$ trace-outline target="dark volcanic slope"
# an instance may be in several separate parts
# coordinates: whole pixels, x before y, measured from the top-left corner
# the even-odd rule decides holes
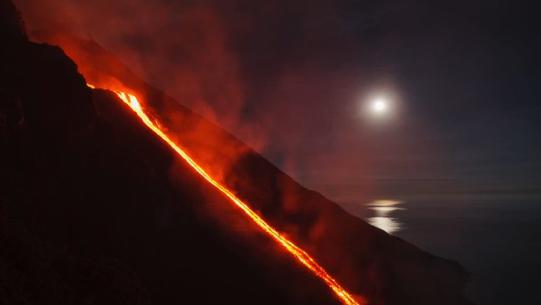
[[[57,47],[29,42],[14,8],[8,0],[1,0],[0,142],[1,178],[0,217],[0,304],[338,304],[328,288],[302,268],[272,242],[244,221],[244,217],[182,162],[141,124],[130,111],[109,92],[88,89],[75,64]],[[333,274],[353,292],[365,295],[372,304],[468,304],[461,295],[466,275],[458,264],[432,256],[351,216],[317,193],[305,189],[225,132],[171,101],[155,90],[130,84],[157,101],[156,110],[181,116],[185,124],[176,130],[182,135],[188,134],[191,128],[200,128],[222,141],[206,143],[195,135],[184,143],[198,155],[230,157],[224,147],[242,146],[243,156],[228,164],[225,180],[269,220],[315,256]]]

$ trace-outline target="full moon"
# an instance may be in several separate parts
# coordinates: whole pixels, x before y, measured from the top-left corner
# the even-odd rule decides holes
[[[371,102],[370,106],[373,113],[379,115],[386,113],[388,110],[388,102],[385,98],[381,97],[378,97],[371,101]]]

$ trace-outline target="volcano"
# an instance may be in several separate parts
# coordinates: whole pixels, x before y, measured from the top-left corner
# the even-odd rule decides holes
[[[120,90],[136,94],[157,124],[170,135],[218,181],[245,201],[253,211],[294,244],[308,253],[361,304],[470,304],[462,294],[468,275],[458,263],[431,255],[356,218],[316,192],[304,188],[232,135],[168,97],[133,74],[112,55],[92,41],[44,33],[34,35],[48,44],[29,41],[20,15],[10,1],[1,0],[1,56],[2,64],[0,90],[1,151],[0,256],[0,304],[342,304],[326,284],[257,227],[215,187],[146,126],[119,98],[119,94],[107,89]]]

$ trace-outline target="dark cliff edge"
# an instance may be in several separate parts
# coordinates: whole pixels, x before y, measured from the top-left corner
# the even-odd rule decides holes
[[[109,91],[89,89],[74,62],[58,47],[29,41],[19,14],[10,1],[0,0],[0,163],[0,304],[340,304],[328,288],[271,241],[245,221],[245,217],[185,164],[177,159],[169,148],[147,130],[130,111]],[[229,157],[222,147],[242,147],[240,157],[236,156],[228,165],[224,180],[266,218],[311,253],[352,292],[364,296],[370,304],[437,304],[448,305],[471,304],[462,296],[468,275],[458,263],[433,256],[350,215],[318,193],[305,189],[228,133],[185,108],[127,72],[102,71],[145,93],[146,99],[155,101],[155,112],[174,113],[185,125],[176,130],[181,135],[192,128],[202,128],[220,141],[206,142],[194,135],[184,144],[198,153],[209,151],[216,157]],[[96,56],[110,56],[94,45],[92,49]]]

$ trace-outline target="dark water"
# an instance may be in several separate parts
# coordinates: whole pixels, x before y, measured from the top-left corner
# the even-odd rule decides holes
[[[480,305],[541,304],[541,199],[492,198],[477,196],[463,196],[454,198],[450,197],[441,199],[424,199],[371,201],[353,212],[365,218],[373,224],[434,254],[459,261],[472,274],[467,293],[472,302]]]

